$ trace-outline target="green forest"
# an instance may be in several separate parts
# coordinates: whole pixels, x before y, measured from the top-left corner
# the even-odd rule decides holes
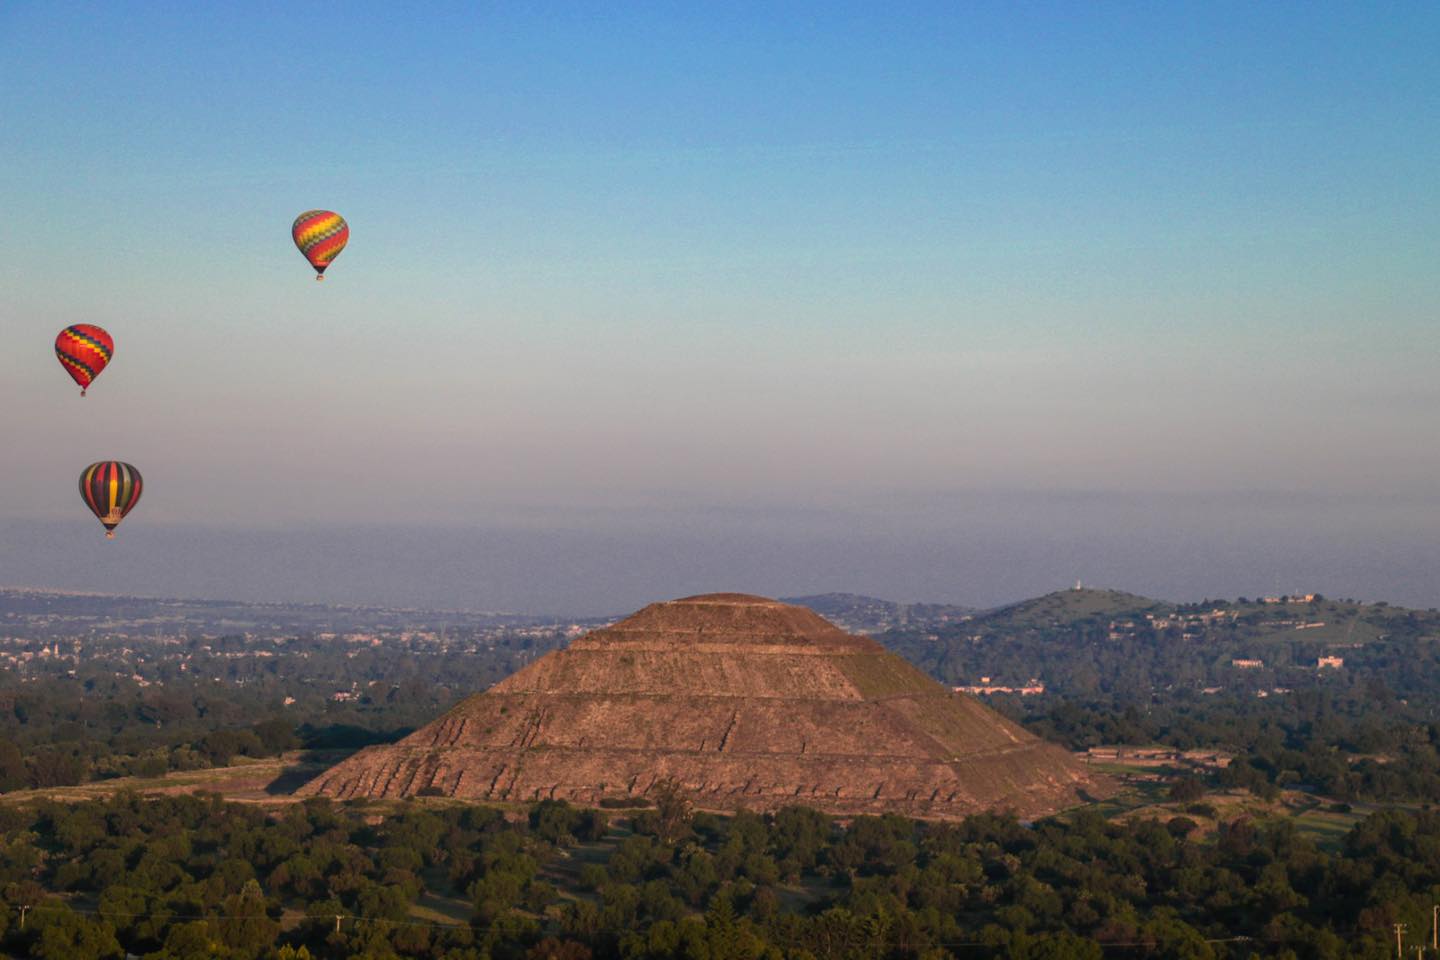
[[[1036,676],[1046,684],[1043,697],[991,696],[986,701],[1040,734],[1077,750],[1104,744],[1161,745],[1181,750],[1218,748],[1238,757],[1219,782],[1251,788],[1301,786],[1346,800],[1440,801],[1440,613],[1317,597],[1296,601],[1224,600],[1172,606],[1117,591],[1064,591],[955,623],[891,630],[878,638],[948,685],[970,684],[983,675],[1014,684]],[[1340,667],[1318,667],[1321,658],[1338,658]]]
[[[1394,809],[1369,816],[1327,849],[1283,821],[1236,820],[1201,840],[1187,816],[1114,823],[1089,810],[1028,825],[999,815],[974,816],[959,824],[923,823],[892,816],[839,822],[805,807],[725,816],[693,812],[680,789],[664,784],[654,808],[636,811],[580,810],[555,800],[513,811],[412,800],[382,817],[369,807],[312,800],[271,811],[206,795],[151,798],[124,792],[104,801],[0,809],[0,930],[5,948],[26,956],[64,960],[137,956],[149,958],[387,958],[623,960],[892,960],[977,956],[1053,960],[1109,956],[1383,958],[1394,955],[1394,924],[1408,924],[1408,943],[1420,944],[1440,895],[1440,813]]]

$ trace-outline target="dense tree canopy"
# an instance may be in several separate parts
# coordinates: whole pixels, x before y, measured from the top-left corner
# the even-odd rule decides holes
[[[581,960],[692,957],[698,960],[841,960],[963,957],[1090,958],[1114,954],[1201,958],[1238,956],[1385,957],[1393,953],[1393,923],[1426,931],[1432,903],[1440,901],[1440,814],[1390,809],[1360,822],[1335,849],[1322,849],[1286,821],[1232,820],[1214,837],[1197,837],[1189,821],[1110,823],[1091,810],[1030,825],[993,814],[945,825],[864,816],[842,825],[812,810],[791,807],[771,815],[698,813],[679,827],[651,814],[607,827],[603,815],[547,800],[518,819],[491,808],[411,803],[382,820],[367,809],[314,800],[272,812],[203,795],[153,798],[123,793],[109,800],[0,809],[0,937],[11,952],[35,957],[264,958],[440,957]]]

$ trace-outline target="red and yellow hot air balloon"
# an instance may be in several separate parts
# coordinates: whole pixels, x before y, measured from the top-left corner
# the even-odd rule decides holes
[[[84,396],[89,386],[108,364],[114,353],[113,339],[103,328],[89,324],[77,324],[66,327],[58,335],[54,344],[57,357],[64,368],[82,389],[80,395]]]
[[[90,465],[81,474],[79,485],[80,492],[86,504],[105,527],[107,539],[114,539],[114,529],[139,501],[144,483],[139,472],[133,465],[117,461],[100,461]]]
[[[324,271],[346,246],[349,236],[349,226],[339,214],[324,210],[310,210],[295,218],[292,228],[292,237],[297,247],[317,272],[317,280],[323,280]]]

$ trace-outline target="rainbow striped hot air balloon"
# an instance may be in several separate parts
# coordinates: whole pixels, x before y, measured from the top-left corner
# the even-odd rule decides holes
[[[349,226],[339,214],[324,210],[312,210],[301,214],[292,225],[292,237],[297,247],[317,272],[316,280],[323,280],[324,271],[345,247],[349,237]]]
[[[84,396],[89,386],[108,364],[114,354],[114,341],[102,327],[88,324],[76,324],[67,327],[58,334],[55,343],[55,351],[58,359],[66,371],[82,388],[81,395]]]
[[[101,461],[89,465],[81,474],[79,485],[80,492],[86,504],[105,527],[107,539],[114,539],[114,529],[139,501],[142,492],[143,482],[139,471],[130,464],[117,461]]]

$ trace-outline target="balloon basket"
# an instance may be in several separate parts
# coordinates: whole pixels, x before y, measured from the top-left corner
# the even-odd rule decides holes
[[[112,531],[106,531],[105,537],[107,540],[111,540],[115,539],[115,533]]]

